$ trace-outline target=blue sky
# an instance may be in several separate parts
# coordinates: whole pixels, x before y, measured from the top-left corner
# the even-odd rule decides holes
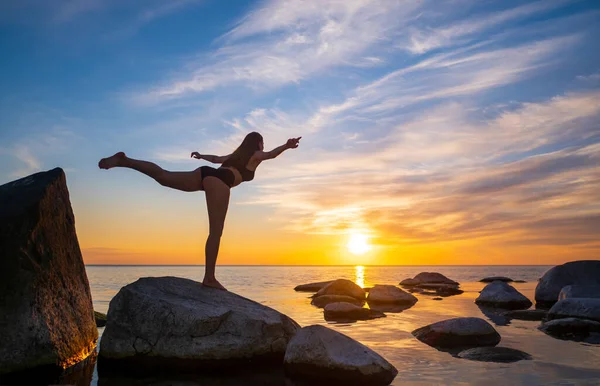
[[[122,149],[131,157],[151,160],[170,170],[189,170],[205,164],[189,158],[191,152],[222,155],[230,153],[250,130],[263,133],[266,149],[277,147],[290,137],[303,136],[300,147],[260,166],[254,181],[235,188],[225,236],[248,241],[253,262],[284,263],[292,248],[300,255],[322,251],[324,245],[344,244],[343,236],[353,229],[369,235],[375,248],[370,263],[438,263],[445,258],[452,262],[549,263],[597,255],[600,245],[600,45],[600,3],[592,0],[494,1],[374,1],[231,1],[197,0],[149,1],[81,0],[54,2],[27,0],[0,3],[0,184],[56,165],[65,168],[86,261],[135,261],[135,254],[177,255],[176,261],[192,261],[199,252],[207,222],[202,196],[170,192],[132,171],[98,171],[97,160]],[[241,249],[223,246],[224,262],[242,262]],[[286,240],[267,256],[261,251],[267,239]],[[338,252],[325,258],[326,262],[348,263]],[[170,229],[160,248],[155,242]]]

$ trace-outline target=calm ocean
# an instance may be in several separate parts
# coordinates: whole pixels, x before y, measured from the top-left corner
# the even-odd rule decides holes
[[[477,281],[483,277],[500,275],[527,282],[513,285],[532,301],[537,280],[550,266],[289,266],[217,266],[217,277],[229,290],[287,314],[302,326],[322,324],[342,332],[375,350],[389,361],[400,371],[393,385],[428,385],[435,384],[488,385],[498,384],[521,385],[600,385],[600,346],[554,339],[537,330],[539,322],[513,320],[509,321],[479,308],[474,302],[484,284]],[[439,272],[460,283],[465,293],[434,302],[430,296],[415,294],[420,300],[411,308],[399,313],[388,313],[386,318],[347,324],[331,324],[324,321],[322,310],[310,305],[309,294],[296,292],[292,289],[299,284],[342,278],[351,279],[361,286],[366,287],[376,284],[397,284],[402,280],[424,271]],[[459,316],[472,316],[484,318],[494,325],[502,337],[501,346],[519,349],[532,355],[533,360],[507,364],[476,362],[454,358],[449,354],[441,352],[418,341],[410,334],[414,329],[441,320]],[[142,277],[173,276],[202,280],[204,266],[86,266],[92,293],[94,306],[97,311],[107,312],[110,301],[120,288]],[[184,385],[198,385],[225,384],[219,381],[185,379]],[[107,380],[99,379],[95,370],[91,385],[117,384]],[[178,384],[177,379],[164,379],[161,384]],[[120,380],[118,384],[127,384],[128,380]],[[242,381],[231,384],[248,384]]]

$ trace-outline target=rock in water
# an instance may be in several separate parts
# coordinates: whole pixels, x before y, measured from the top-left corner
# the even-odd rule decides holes
[[[100,345],[100,362],[110,359],[121,361],[107,361],[117,365],[127,363],[158,367],[214,367],[281,362],[287,345],[300,326],[290,318],[270,308],[230,292],[203,286],[199,283],[191,280],[173,277],[154,277],[141,279],[122,288],[110,302],[106,325]]]
[[[549,335],[560,339],[573,340],[585,340],[592,334],[600,335],[600,322],[585,319],[571,318],[562,318],[545,322],[537,328]]]
[[[495,281],[486,285],[474,303],[495,307],[507,309],[526,309],[532,306],[531,301],[510,285],[501,281]]]
[[[106,324],[106,315],[102,313],[95,311],[94,312],[96,324],[97,327],[104,327]]]
[[[573,317],[576,318],[593,320],[600,322],[600,299],[594,298],[570,298],[561,300],[554,305],[548,312],[547,319],[549,320]]]
[[[558,300],[561,300],[569,298],[600,298],[600,285],[569,285],[562,288],[559,294]]]
[[[502,315],[507,317],[511,319],[525,320],[530,321],[539,321],[544,320],[547,314],[548,310],[538,309],[533,309],[531,310],[516,310],[504,312]]]
[[[495,346],[500,342],[501,338],[497,331],[486,321],[482,319],[473,317],[461,317],[442,321],[416,329],[412,333],[416,338],[425,343],[436,348],[447,349],[462,348],[484,346]]]
[[[304,292],[317,292],[325,286],[331,283],[333,281],[327,281],[323,282],[318,282],[299,285],[294,288],[295,291]]]
[[[360,307],[350,303],[343,302],[333,303],[329,304],[324,307],[324,316],[327,321],[347,321],[368,320],[382,317],[386,317],[384,313],[380,311]]]
[[[285,353],[284,364],[285,372],[291,377],[307,378],[318,382],[314,384],[324,384],[339,383],[357,385],[389,385],[398,373],[397,369],[377,353],[365,346],[341,333],[319,325],[303,327],[290,342]]]
[[[448,278],[442,274],[435,272],[422,272],[411,279],[406,279],[401,282],[400,285],[407,286],[413,286],[419,284],[424,284],[426,283],[433,284],[431,283],[449,284],[458,286],[460,284]]]
[[[414,295],[410,294],[395,286],[391,285],[375,285],[369,292],[368,299],[369,303],[401,304],[415,304],[418,300]]]
[[[494,362],[508,363],[523,360],[528,360],[532,359],[530,354],[515,349],[504,347],[477,347],[461,351],[457,356],[460,358],[477,361]]]
[[[349,296],[341,295],[322,295],[324,296],[315,297],[311,302],[311,304],[317,307],[322,308],[329,304],[334,303],[344,302],[353,304],[361,306],[364,304],[364,300],[360,300]]]
[[[364,290],[359,286],[353,282],[349,280],[345,279],[337,279],[324,287],[316,293],[315,297],[326,295],[343,295],[352,297],[360,300],[364,300],[366,294]]]
[[[69,367],[88,357],[95,349],[98,334],[95,322],[89,285],[76,233],[74,217],[69,198],[65,175],[62,169],[57,168],[50,171],[38,173],[0,186],[0,374],[41,366]]]
[[[600,260],[588,260],[584,261],[575,261],[556,266],[547,271],[539,281],[536,287],[535,294],[535,300],[538,305],[546,307],[552,306],[558,299],[559,294],[563,287],[574,284],[581,285],[600,285]]]
[[[511,282],[513,282],[513,279],[507,277],[499,276],[494,276],[490,277],[486,277],[480,280],[480,282],[486,283],[490,283],[494,281]]]

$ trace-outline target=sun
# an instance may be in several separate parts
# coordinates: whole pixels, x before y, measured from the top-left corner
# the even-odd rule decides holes
[[[369,251],[371,248],[368,241],[368,236],[361,233],[352,233],[349,238],[347,245],[348,250],[352,253],[356,255],[361,255]]]

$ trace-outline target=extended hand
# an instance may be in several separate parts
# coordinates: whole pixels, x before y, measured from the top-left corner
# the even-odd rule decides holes
[[[191,155],[192,158],[201,159],[201,155],[197,152],[192,152]]]
[[[296,138],[292,138],[287,140],[286,147],[289,148],[297,148],[299,143],[299,140],[303,137],[298,137]]]

